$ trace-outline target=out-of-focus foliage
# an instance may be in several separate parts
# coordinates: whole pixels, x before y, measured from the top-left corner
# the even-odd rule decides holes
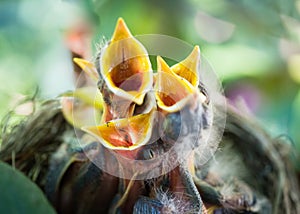
[[[165,34],[176,37],[192,44],[199,44],[204,58],[208,59],[223,82],[225,93],[232,103],[236,103],[242,97],[247,107],[267,128],[275,137],[284,134],[290,136],[300,152],[300,135],[298,130],[300,126],[300,7],[300,0],[213,0],[189,0],[185,1],[177,0],[128,1],[116,0],[38,0],[10,1],[0,1],[0,76],[1,80],[0,89],[0,115],[8,109],[14,101],[16,94],[28,94],[33,93],[37,86],[41,89],[40,96],[45,97],[52,97],[68,89],[75,88],[72,76],[71,57],[64,39],[68,31],[80,23],[89,23],[93,36],[93,43],[91,47],[96,51],[96,47],[101,41],[103,37],[110,38],[114,24],[118,17],[123,17],[134,34]]]
[[[0,210],[6,213],[47,213],[52,214],[56,213],[49,203],[44,195],[40,189],[31,181],[24,175],[16,169],[14,169],[10,166],[1,162],[0,163],[0,170],[1,174],[0,179],[0,187],[1,191],[0,198]]]

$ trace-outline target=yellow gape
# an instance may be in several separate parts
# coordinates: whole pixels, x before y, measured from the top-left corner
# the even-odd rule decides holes
[[[143,103],[145,94],[152,86],[153,81],[152,78],[152,70],[147,51],[141,43],[133,37],[122,18],[119,18],[118,22],[111,40],[102,50],[99,61],[100,65],[100,72],[103,79],[104,79],[108,89],[116,95],[132,101],[139,105]]]

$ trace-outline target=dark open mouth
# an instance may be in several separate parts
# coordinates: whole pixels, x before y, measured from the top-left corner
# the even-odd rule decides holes
[[[139,58],[141,57],[135,57],[137,58],[132,58],[124,61],[113,68],[110,72],[110,77],[115,86],[125,91],[136,91],[140,90],[141,87],[143,82],[141,63],[139,63]]]
[[[158,95],[163,103],[165,104],[163,105],[170,107],[168,106],[173,106],[175,104],[182,99],[176,94],[172,93],[168,94],[161,92],[159,92]]]

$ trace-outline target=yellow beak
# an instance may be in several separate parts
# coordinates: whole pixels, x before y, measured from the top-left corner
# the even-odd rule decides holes
[[[146,144],[149,140],[151,136],[152,132],[152,127],[155,111],[152,111],[146,114],[141,114],[127,118],[112,120],[101,125],[88,127],[83,127],[82,130],[85,131],[95,137],[106,147],[110,149],[117,150],[133,150],[137,148]]]
[[[174,73],[190,82],[192,86],[196,87],[194,88],[198,87],[199,81],[199,77],[200,57],[200,50],[199,46],[195,46],[193,50],[189,56],[187,58],[171,67],[171,69]]]
[[[157,58],[157,66],[158,64],[155,86],[155,94],[157,101],[158,107],[168,112],[174,112],[178,111],[183,108],[188,100],[187,98],[194,93],[195,89],[191,83],[184,78],[174,73],[164,60],[159,56]]]
[[[73,61],[87,74],[90,78],[96,82],[99,80],[99,75],[94,64],[86,60],[78,58],[74,58]]]
[[[123,19],[119,18],[113,35],[111,40],[103,49],[100,55],[99,61],[100,65],[100,71],[101,75],[108,87],[110,91],[116,95],[132,101],[139,105],[142,104],[146,92],[150,90],[153,82],[151,64],[146,50],[142,44],[132,36]]]

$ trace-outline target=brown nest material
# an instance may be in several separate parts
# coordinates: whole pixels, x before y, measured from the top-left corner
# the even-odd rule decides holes
[[[224,135],[218,149],[213,158],[204,165],[196,169],[197,180],[195,182],[204,203],[212,207],[218,206],[219,213],[300,213],[299,187],[295,170],[290,160],[291,146],[280,139],[273,139],[258,125],[251,119],[229,109],[227,113],[227,120]],[[95,182],[102,175],[87,158],[79,157],[74,161],[75,165],[66,159],[74,157],[80,151],[75,149],[61,156],[67,164],[54,176],[50,174],[53,170],[53,159],[65,144],[71,145],[77,139],[73,129],[65,120],[61,112],[59,100],[47,101],[32,114],[16,125],[8,126],[7,121],[2,125],[0,159],[12,165],[24,173],[44,190],[46,185],[48,189],[47,194],[59,213],[80,212],[90,213],[96,210],[100,203],[99,198],[105,199],[100,193],[105,188],[105,191],[114,191],[109,197],[109,201],[116,192],[117,188],[109,188],[101,187],[101,182]],[[80,194],[76,195],[70,189],[80,189]],[[67,201],[60,195],[69,193]],[[90,185],[85,185],[81,182],[76,182],[79,178]],[[109,206],[105,206],[101,211],[106,213]],[[112,179],[112,183],[119,185],[116,181]],[[88,201],[86,194],[90,194]],[[88,202],[90,205],[81,205]],[[68,210],[69,206],[74,208]],[[71,197],[80,197],[75,199]]]
[[[204,165],[199,171],[198,176],[216,189],[221,195],[221,204],[229,210],[232,208],[238,210],[246,207],[255,213],[300,213],[299,194],[299,186],[295,169],[290,158],[292,154],[292,146],[281,138],[274,139],[260,126],[253,119],[253,117],[242,115],[231,108],[229,108],[227,113],[226,124],[223,138],[216,153],[213,158]],[[236,197],[239,193],[243,197]]]
[[[49,160],[52,154],[58,149],[59,145],[63,143],[62,136],[68,130],[72,130],[72,127],[67,124],[61,112],[59,101],[53,101],[49,101],[42,104],[40,108],[26,118],[21,122],[17,124],[11,124],[15,116],[13,113],[9,113],[2,124],[0,159],[18,169],[28,176],[32,181],[36,182],[39,186],[43,187],[45,183],[45,178],[49,165]]]

